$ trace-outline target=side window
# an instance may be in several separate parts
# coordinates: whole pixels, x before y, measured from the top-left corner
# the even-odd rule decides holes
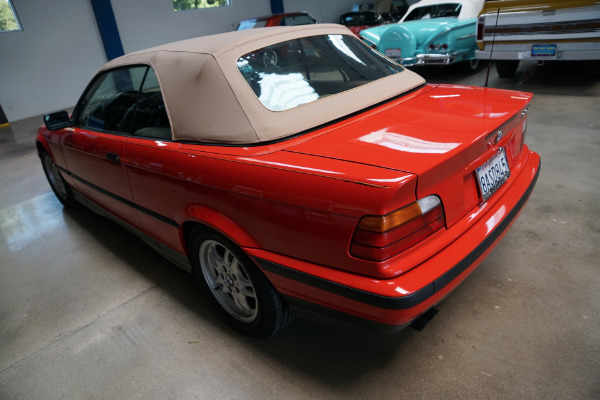
[[[108,71],[97,77],[78,106],[77,117],[78,124],[88,129],[115,132],[121,134],[131,134],[145,137],[170,139],[171,135],[169,122],[156,75],[150,67],[144,66],[135,66]]]
[[[132,119],[131,131],[133,135],[138,136],[151,138],[168,139],[172,138],[170,126],[165,106],[156,75],[153,70],[149,68],[135,107],[135,112]]]
[[[136,102],[139,89],[148,66],[135,67],[119,69],[106,72],[98,76],[83,98],[81,106],[82,108],[78,117],[78,123],[84,127],[95,130],[110,131],[120,133],[128,133],[127,119]]]

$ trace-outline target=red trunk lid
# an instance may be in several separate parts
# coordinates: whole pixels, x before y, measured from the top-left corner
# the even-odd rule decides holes
[[[506,153],[510,165],[517,156],[521,145],[521,130],[514,129],[521,121],[511,118],[522,111],[531,99],[531,94],[495,89],[447,85],[429,86],[417,96],[399,99],[384,106],[354,117],[324,134],[285,150],[381,167],[389,169],[412,173],[418,176],[417,197],[421,198],[433,193],[442,197],[448,225],[452,225],[470,209],[480,201],[473,171],[496,151],[496,140],[498,128],[509,122],[508,130],[504,132],[498,145],[508,147],[516,138],[512,130],[518,131],[518,152],[511,147]]]

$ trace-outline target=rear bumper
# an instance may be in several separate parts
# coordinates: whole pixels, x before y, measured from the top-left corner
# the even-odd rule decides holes
[[[400,330],[438,303],[473,271],[500,240],[515,220],[526,203],[535,185],[539,173],[540,159],[536,153],[530,152],[525,165],[510,187],[482,217],[452,243],[420,265],[397,277],[385,280],[361,276],[308,263],[258,249],[246,249],[276,288],[284,297],[295,314],[340,325],[364,330],[390,333]]]
[[[401,60],[394,60],[405,66],[435,65],[449,65],[461,61],[467,60],[467,52],[454,52],[452,53],[433,53],[417,54],[413,57],[409,58],[404,58]]]
[[[556,43],[556,53],[553,55],[532,55],[532,51],[533,45],[542,44],[537,42],[533,43],[494,44],[493,53],[491,50],[491,44],[486,43],[484,50],[476,50],[475,55],[476,58],[490,60],[490,52],[493,60],[522,60],[541,61],[562,60],[566,61],[589,60],[600,60],[600,41],[593,41],[589,42],[574,42]]]

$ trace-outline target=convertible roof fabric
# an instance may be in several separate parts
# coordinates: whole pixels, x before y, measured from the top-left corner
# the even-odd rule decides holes
[[[238,69],[237,61],[241,56],[264,47],[300,37],[323,35],[355,35],[344,26],[332,24],[319,24],[290,27],[272,27],[230,32],[180,41],[128,54],[106,63],[99,71],[103,71],[121,66],[143,64],[151,66],[155,71],[162,90],[174,140],[217,143],[250,144],[277,140],[322,125],[366,108],[411,90],[425,83],[423,78],[408,70],[377,80],[356,88],[284,111],[271,111],[260,102]]]

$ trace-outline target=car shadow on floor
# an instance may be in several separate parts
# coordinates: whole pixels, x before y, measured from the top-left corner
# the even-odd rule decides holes
[[[210,324],[210,331],[216,331],[222,340],[237,342],[237,345],[256,351],[272,362],[332,385],[344,385],[374,371],[384,367],[398,356],[408,337],[422,334],[410,328],[393,335],[383,335],[364,333],[322,324],[297,318],[288,326],[276,335],[267,339],[257,339],[244,336],[231,329],[220,317],[209,301],[203,295],[193,276],[174,265],[155,252],[139,238],[113,222],[83,207],[72,209],[65,209],[63,213],[66,224],[74,230],[83,231],[118,259],[138,273],[151,281],[165,293],[187,310],[191,311],[204,324]]]

